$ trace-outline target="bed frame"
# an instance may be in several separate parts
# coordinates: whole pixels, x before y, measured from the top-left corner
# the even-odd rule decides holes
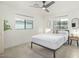
[[[41,45],[34,42],[31,42],[31,48],[33,48],[33,44],[35,44],[42,47],[46,48],[52,51],[53,51],[53,56],[51,57],[56,58],[56,52],[60,47],[59,48],[54,50],[55,49],[51,49],[47,47]],[[69,45],[69,36],[67,41],[68,43]],[[68,35],[69,34],[69,30],[65,30],[68,31]],[[62,44],[62,46],[63,46],[63,45]]]
[[[55,56],[56,58],[55,53],[57,49],[56,50],[48,48],[39,44],[32,42],[31,43],[31,48],[33,48],[33,44],[39,45],[40,46],[53,51],[53,56],[55,59]]]

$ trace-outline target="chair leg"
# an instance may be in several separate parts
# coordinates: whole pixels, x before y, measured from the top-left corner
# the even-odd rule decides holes
[[[77,41],[77,47],[78,45],[78,39]]]
[[[72,44],[72,40],[71,39],[70,46]]]
[[[68,45],[69,43],[69,38],[68,40]]]
[[[68,36],[68,44],[70,43],[69,40],[70,41]]]
[[[33,41],[32,43],[31,41],[31,49],[32,47]]]

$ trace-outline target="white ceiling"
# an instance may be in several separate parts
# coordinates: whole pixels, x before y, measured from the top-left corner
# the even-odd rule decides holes
[[[42,7],[43,4],[42,1],[4,1],[6,2],[2,1],[4,2],[0,2],[0,4],[5,5],[12,9],[20,10],[24,10],[31,9],[31,8],[36,10],[40,9],[39,10],[41,9],[42,10],[41,8],[37,8],[29,7],[32,6],[35,4],[37,4],[41,7]],[[46,1],[46,5],[47,4],[51,1]]]
[[[73,11],[77,9],[79,9],[79,1],[55,1],[55,4],[54,4],[48,8],[50,11],[49,15],[50,14],[54,14],[65,13],[72,11],[71,10]],[[35,10],[36,12],[36,9],[38,12],[42,11],[40,12],[46,12],[39,8],[28,7],[31,6],[34,4],[37,4],[41,6],[42,6],[42,1],[15,1],[13,2],[11,1],[12,2],[8,1],[6,2],[0,2],[0,4],[6,5],[12,9],[18,10],[22,10],[27,11],[25,10],[30,10],[30,9],[34,11]],[[50,1],[46,2],[49,3],[49,2]],[[41,11],[39,11],[37,10],[39,10]]]
[[[49,13],[52,14],[59,14],[64,13],[68,13],[73,11],[74,12],[79,9],[79,1],[56,1],[56,3],[50,7],[49,8],[51,12]]]

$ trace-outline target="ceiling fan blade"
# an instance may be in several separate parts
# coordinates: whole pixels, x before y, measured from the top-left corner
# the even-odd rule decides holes
[[[47,12],[49,12],[49,10],[47,9],[44,10]]]
[[[52,1],[46,5],[44,6],[47,8],[56,2]]]
[[[42,8],[38,5],[40,4],[34,4],[29,7],[40,8]]]
[[[31,7],[37,8],[41,8],[43,7],[37,6],[28,6]]]

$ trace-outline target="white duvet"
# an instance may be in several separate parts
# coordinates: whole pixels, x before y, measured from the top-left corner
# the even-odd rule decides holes
[[[64,34],[40,34],[32,36],[32,42],[36,43],[51,49],[57,49],[62,45],[68,40],[68,36]]]

